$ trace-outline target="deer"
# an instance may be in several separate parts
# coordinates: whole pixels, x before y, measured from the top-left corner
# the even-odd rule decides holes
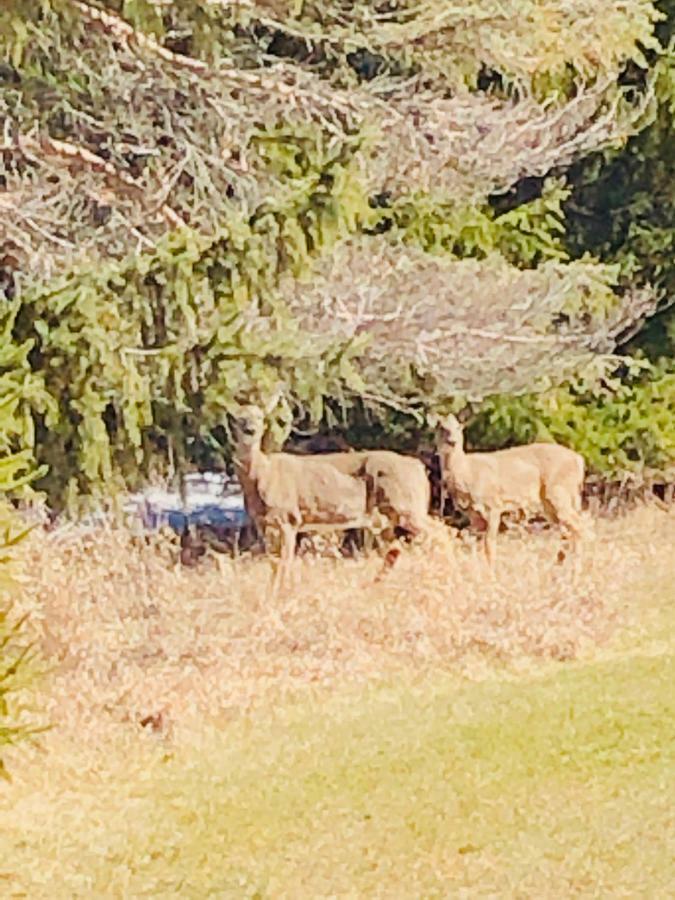
[[[386,518],[389,525],[382,533],[384,537],[393,537],[396,527],[411,537],[420,536],[429,529],[429,510],[431,499],[430,485],[424,464],[414,457],[387,450],[351,451],[320,454],[319,458],[324,460],[342,474],[366,480],[370,503]]]
[[[266,453],[261,449],[265,428],[265,413],[257,406],[244,406],[233,420],[233,428],[235,465],[244,495],[247,512],[265,539],[274,531],[280,543],[280,561],[273,587],[273,592],[286,581],[294,560],[298,531],[322,532],[368,529],[381,534],[392,534],[397,526],[414,537],[427,529],[430,500],[430,487],[424,465],[419,460],[389,451],[356,451],[318,454]]]
[[[542,510],[576,541],[582,534],[581,504],[585,473],[585,461],[579,453],[558,444],[541,442],[490,452],[465,453],[463,425],[455,415],[439,419],[439,452],[443,488],[459,508],[468,511],[473,526],[479,516],[487,525],[484,545],[488,562],[493,569],[496,559],[496,542],[502,514],[511,511],[529,512]]]

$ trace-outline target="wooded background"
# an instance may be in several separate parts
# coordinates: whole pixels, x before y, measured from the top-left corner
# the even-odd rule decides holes
[[[473,402],[478,411],[468,434],[473,447],[495,447],[537,438],[558,440],[581,451],[597,476],[670,479],[675,455],[675,270],[673,259],[675,63],[673,0],[458,0],[250,0],[98,0],[6,0],[0,13],[0,450],[9,488],[29,478],[57,508],[97,499],[177,467],[222,466],[229,458],[228,416],[241,402],[263,400],[284,385],[269,440],[280,445],[292,432],[341,432],[352,444],[417,449],[430,439],[425,416]]]

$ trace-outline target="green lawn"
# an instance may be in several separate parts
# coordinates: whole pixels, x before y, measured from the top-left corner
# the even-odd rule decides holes
[[[557,674],[525,682],[458,683],[447,676],[427,676],[423,681],[358,691],[354,689],[249,717],[225,730],[207,732],[169,754],[146,742],[125,760],[122,748],[111,747],[83,778],[74,757],[68,770],[46,784],[39,808],[35,797],[18,804],[13,829],[8,809],[1,846],[7,896],[110,897],[429,897],[470,896],[549,897],[590,896],[671,897],[675,889],[675,654],[563,668]]]

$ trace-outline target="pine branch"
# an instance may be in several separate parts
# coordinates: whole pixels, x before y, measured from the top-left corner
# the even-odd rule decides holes
[[[82,163],[96,171],[105,173],[108,178],[108,187],[111,183],[121,190],[126,189],[130,190],[140,197],[146,197],[144,186],[135,181],[129,174],[117,168],[111,163],[85,148],[69,142],[56,140],[42,133],[38,138],[26,135],[17,135],[15,146],[35,162],[39,163],[47,156],[61,160],[69,167]],[[172,227],[184,226],[185,222],[168,204],[162,204],[159,209],[167,224]]]

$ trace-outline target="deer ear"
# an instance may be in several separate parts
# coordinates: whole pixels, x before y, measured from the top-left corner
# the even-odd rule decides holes
[[[473,409],[471,404],[467,404],[457,415],[457,420],[461,423],[459,424],[465,425],[469,421],[473,414]]]

